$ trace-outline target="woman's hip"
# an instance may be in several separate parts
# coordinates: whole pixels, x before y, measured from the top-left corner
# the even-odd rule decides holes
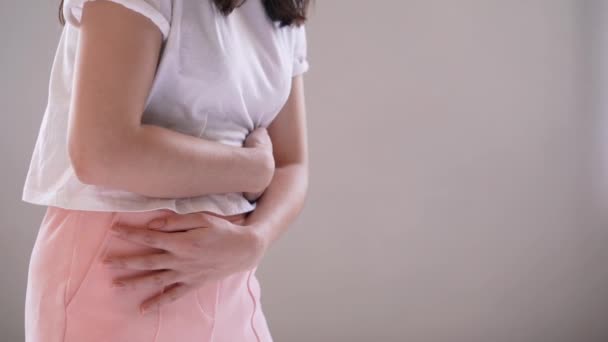
[[[73,300],[79,293],[87,275],[95,268],[104,266],[102,262],[106,255],[134,255],[161,252],[161,250],[121,239],[113,234],[110,230],[113,225],[117,223],[145,229],[148,223],[154,219],[179,214],[167,209],[160,209],[151,211],[133,212],[113,212],[74,210],[51,206],[47,208],[32,253],[32,264],[42,270],[55,270],[55,277],[67,277],[65,296],[64,300],[66,308],[70,307]],[[100,276],[108,278],[98,279],[99,285],[108,285],[104,283],[112,277],[136,275],[140,273],[133,270],[108,269],[98,272]],[[236,223],[243,223],[246,213],[228,216],[214,215],[222,217]]]
[[[55,341],[51,336],[65,336],[60,341],[100,341],[110,339],[114,341],[147,341],[158,340],[203,341],[210,340],[214,333],[229,333],[236,329],[221,329],[225,325],[249,325],[249,338],[243,336],[237,337],[244,341],[257,341],[256,335],[269,335],[259,305],[259,286],[253,270],[237,274],[222,281],[211,282],[167,305],[157,312],[142,315],[139,311],[139,306],[144,300],[162,292],[164,288],[151,287],[132,289],[113,287],[113,279],[143,275],[148,272],[106,267],[102,261],[106,255],[135,255],[162,252],[157,249],[122,239],[111,233],[110,228],[116,223],[145,228],[148,222],[156,218],[179,214],[167,209],[139,212],[109,212],[72,210],[56,207],[48,207],[42,222],[31,256],[26,303],[26,334],[30,336],[27,341],[41,341],[34,336],[45,335],[45,341]],[[246,214],[239,214],[223,218],[236,222],[243,222]],[[257,328],[252,324],[252,318],[257,311]],[[217,324],[216,316],[224,321]],[[214,328],[218,324],[221,331]]]

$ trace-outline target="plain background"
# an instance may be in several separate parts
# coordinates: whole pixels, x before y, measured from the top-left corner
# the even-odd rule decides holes
[[[311,154],[311,183],[306,208],[287,234],[272,248],[259,270],[264,308],[276,341],[545,342],[597,342],[608,340],[608,236],[605,216],[606,187],[607,104],[608,78],[602,61],[608,59],[608,5],[602,0],[412,0],[406,1],[316,0],[308,27],[310,71],[305,75]],[[50,69],[60,31],[54,0],[14,1],[0,1],[0,83],[2,167],[1,244],[0,341],[23,341],[23,310],[28,259],[45,208],[20,202],[22,186],[46,102]]]

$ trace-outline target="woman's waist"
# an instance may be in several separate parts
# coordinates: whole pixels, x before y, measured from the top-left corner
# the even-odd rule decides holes
[[[113,212],[115,216],[113,221],[132,226],[143,227],[147,227],[149,223],[153,220],[161,218],[169,218],[173,216],[196,215],[201,214],[212,215],[229,221],[235,224],[243,224],[248,214],[247,212],[232,214],[224,214],[206,210],[184,213],[175,212],[174,210],[164,208],[160,209],[134,212],[120,211]],[[199,219],[195,218],[189,221],[186,225],[190,224],[192,226],[183,226],[179,228],[185,230],[200,227],[205,225],[205,221],[203,218]],[[163,228],[159,228],[159,230],[163,230]]]
[[[158,198],[139,196],[135,194],[122,192],[114,193],[92,191],[89,187],[86,191],[54,191],[54,189],[39,189],[33,190],[28,188],[24,191],[23,200],[33,204],[58,207],[67,210],[76,210],[85,212],[110,213],[118,217],[128,217],[139,224],[149,217],[161,215],[176,215],[204,213],[226,219],[232,222],[242,222],[250,211],[255,209],[257,203],[251,203],[241,194],[237,193],[215,194],[184,198]]]

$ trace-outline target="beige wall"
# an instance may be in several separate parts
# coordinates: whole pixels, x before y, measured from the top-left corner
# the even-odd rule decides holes
[[[284,238],[270,252],[260,270],[264,307],[276,341],[551,342],[596,342],[608,340],[608,328],[602,326],[608,316],[608,234],[603,213],[605,154],[606,105],[600,89],[608,90],[608,78],[596,63],[608,56],[599,43],[608,39],[597,23],[608,9],[605,1],[563,0],[417,0],[401,1],[317,0],[308,29],[311,70],[306,77],[312,165],[311,188],[305,211]],[[2,108],[3,183],[0,233],[3,270],[0,312],[0,341],[21,341],[27,261],[44,208],[20,202],[20,192],[46,100],[48,75],[60,28],[55,23],[54,1],[1,1],[0,101]]]

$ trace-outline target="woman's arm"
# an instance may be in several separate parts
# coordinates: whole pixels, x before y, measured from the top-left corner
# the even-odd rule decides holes
[[[293,77],[291,92],[286,103],[278,115],[268,128],[272,142],[276,168],[270,184],[258,201],[256,209],[247,216],[245,224],[253,231],[265,250],[283,234],[295,219],[303,207],[306,197],[308,185],[308,153],[305,104],[304,95],[304,85],[302,75]]]
[[[107,186],[155,197],[186,197],[214,193],[237,192],[256,192],[265,189],[272,178],[275,167],[271,149],[263,145],[251,148],[235,147],[183,134],[158,126],[141,124],[141,117],[155,74],[160,51],[162,37],[159,29],[145,17],[120,5],[107,1],[91,1],[84,5],[81,22],[68,131],[68,146],[70,158],[77,177],[84,183]]]
[[[236,223],[202,212],[168,216],[148,223],[148,229],[119,225],[112,228],[121,238],[160,249],[165,252],[133,256],[110,256],[107,261],[114,267],[130,269],[158,271],[138,278],[114,279],[127,288],[144,288],[165,286],[165,290],[158,294],[145,300],[140,309],[146,311],[153,307],[173,301],[209,282],[216,281],[237,272],[250,270],[258,264],[269,247],[291,224],[303,206],[308,188],[308,165],[303,81],[301,75],[293,78],[291,92],[286,104],[269,127],[277,167],[270,185],[262,195],[255,210],[249,213],[243,223]]]

